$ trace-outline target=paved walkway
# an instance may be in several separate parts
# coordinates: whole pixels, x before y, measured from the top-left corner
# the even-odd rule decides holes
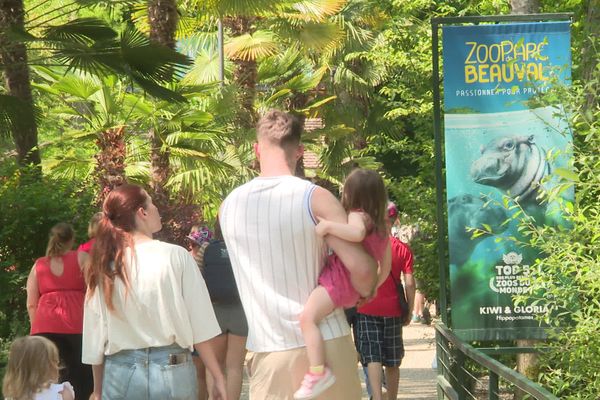
[[[433,326],[412,323],[410,326],[404,328],[403,333],[405,348],[405,357],[401,366],[399,390],[398,399],[429,400],[436,400],[436,372],[432,367],[432,362],[435,356],[435,332]]]
[[[431,366],[435,355],[435,337],[434,328],[430,326],[414,323],[409,326],[404,328],[403,333],[405,348],[405,356],[401,368],[398,399],[427,400],[436,400],[436,388],[435,384],[436,372]],[[243,393],[240,400],[249,400],[247,379],[244,379]],[[368,399],[364,382],[364,375],[359,364],[358,367],[363,386],[363,400]]]

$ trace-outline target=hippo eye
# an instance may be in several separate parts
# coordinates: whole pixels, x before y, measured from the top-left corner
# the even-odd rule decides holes
[[[514,149],[515,145],[514,141],[508,141],[503,144],[503,150],[505,150],[509,151]]]

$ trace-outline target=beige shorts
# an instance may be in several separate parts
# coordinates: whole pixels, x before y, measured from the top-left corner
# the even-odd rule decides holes
[[[248,362],[248,372],[250,376],[250,400],[293,400],[293,394],[300,386],[302,380],[309,366],[305,347],[285,351],[275,352],[253,353]],[[326,363],[332,371],[336,379],[335,384],[320,396],[317,400],[360,400],[362,396],[362,391],[358,374],[356,351],[350,335],[325,341]]]

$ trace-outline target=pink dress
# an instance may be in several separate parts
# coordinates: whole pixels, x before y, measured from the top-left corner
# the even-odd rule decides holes
[[[356,291],[351,282],[350,273],[335,253],[328,257],[325,265],[319,277],[318,283],[326,289],[334,304],[338,307],[349,308],[355,306],[361,295]],[[362,244],[365,249],[373,258],[379,262],[383,260],[388,240],[387,236],[382,237],[374,230],[362,240]]]

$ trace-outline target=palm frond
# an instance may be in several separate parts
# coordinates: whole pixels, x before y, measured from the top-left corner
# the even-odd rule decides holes
[[[39,117],[39,110],[33,106],[28,102],[22,100],[14,96],[4,94],[0,94],[0,136],[9,137],[12,131],[15,131],[23,129],[29,129],[34,126]]]
[[[276,81],[280,81],[290,77],[302,69],[306,69],[309,67],[307,62],[296,46],[288,46],[284,52],[266,58],[262,60],[258,67],[257,76],[257,80],[264,83],[268,83]]]
[[[198,5],[199,13],[201,14],[205,13],[222,17],[229,16],[255,16],[277,11],[281,9],[281,7],[290,5],[291,1],[287,0],[199,0]]]
[[[249,61],[256,60],[276,54],[279,49],[278,41],[275,35],[269,31],[259,30],[251,34],[249,33],[233,38],[226,44],[224,49],[227,56],[233,59],[237,59]]]
[[[193,59],[202,51],[211,52],[216,52],[218,43],[217,32],[215,31],[197,31],[190,35],[179,40],[177,45],[180,52]]]
[[[101,89],[100,84],[97,79],[95,80],[88,77],[84,77],[71,74],[63,77],[52,86],[53,89],[62,93],[65,93],[83,100],[86,100],[99,90]]]
[[[341,65],[336,68],[334,75],[334,83],[344,88],[349,91],[363,91],[368,90],[369,86],[368,82],[356,73],[346,66]]]
[[[334,95],[335,96],[330,96],[320,99],[318,99],[313,102],[309,104],[304,108],[296,111],[306,113],[313,113],[317,110],[322,106],[336,99],[338,97]]]
[[[52,57],[65,65],[67,71],[84,71],[93,75],[105,75],[110,72],[129,77],[148,93],[159,98],[178,101],[185,101],[182,96],[161,85],[171,80],[174,73],[183,74],[186,67],[190,64],[190,60],[184,55],[166,47],[151,43],[144,34],[128,25],[120,35],[120,39],[115,38],[116,33],[102,21],[86,18],[70,22],[67,28],[53,28],[45,32],[48,36],[41,36],[39,40],[50,43],[54,49]],[[71,36],[75,36],[79,39],[73,43]]]
[[[87,153],[83,152],[71,147],[63,150],[61,153],[53,155],[45,156],[42,162],[42,168],[46,171],[54,176],[54,177],[71,181],[85,179],[93,173],[96,160]]]
[[[142,182],[146,182],[151,174],[151,166],[150,162],[146,161],[134,161],[126,160],[125,173],[128,178],[135,181]]]
[[[295,15],[291,14],[283,14],[289,18],[298,17],[305,20],[318,21],[322,21],[328,17],[336,14],[341,11],[346,4],[348,0],[302,0],[292,5],[292,9],[299,13]]]
[[[343,27],[333,22],[328,21],[318,22],[306,22],[290,24],[285,21],[279,21],[273,25],[273,31],[285,41],[291,43],[296,43],[306,51],[319,53],[330,54],[340,47],[344,40],[345,34]]]
[[[182,81],[184,84],[195,85],[219,81],[219,74],[220,62],[218,57],[218,53],[214,52],[210,53],[202,50],[197,53],[193,67],[187,72]]]
[[[103,21],[95,18],[79,18],[60,25],[48,27],[44,31],[42,38],[45,42],[74,43],[86,45],[87,44],[99,41],[111,40],[117,37],[117,33]]]
[[[309,90],[314,89],[321,81],[327,69],[326,67],[322,67],[314,71],[307,71],[303,73],[297,75],[292,78],[279,87],[278,88],[279,90],[284,89],[288,89],[293,90],[299,92],[305,92]]]

